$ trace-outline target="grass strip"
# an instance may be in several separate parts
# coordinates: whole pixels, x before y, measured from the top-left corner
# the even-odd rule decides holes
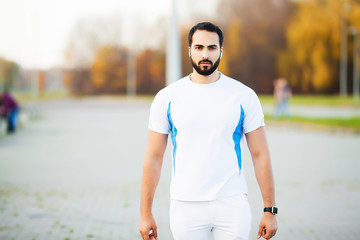
[[[341,97],[337,95],[295,95],[291,97],[290,101],[290,105],[294,105],[327,106],[347,106],[360,107],[360,101],[355,103],[352,97],[352,96],[345,97]],[[259,98],[262,104],[265,104],[274,105],[274,99],[272,95],[259,95]]]
[[[23,103],[35,101],[40,101],[56,99],[69,97],[70,95],[68,92],[64,91],[59,91],[57,92],[48,92],[42,93],[37,96],[30,92],[14,92],[13,94],[15,98],[18,102]]]
[[[332,130],[337,130],[341,129],[353,132],[354,133],[360,134],[360,116],[353,117],[349,118],[314,118],[298,116],[292,116],[288,118],[281,118],[277,119],[275,118],[270,114],[265,114],[265,120],[271,122],[269,123],[298,124],[304,125],[306,124],[310,124],[316,126],[329,128],[327,129]]]

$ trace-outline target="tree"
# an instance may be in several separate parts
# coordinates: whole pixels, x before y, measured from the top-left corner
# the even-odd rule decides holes
[[[66,66],[65,65],[66,71],[65,77],[66,83],[74,93],[80,94],[83,93],[90,94],[88,93],[103,92],[106,87],[104,86],[94,85],[93,80],[96,82],[94,83],[99,85],[101,76],[98,70],[99,62],[108,60],[101,60],[101,58],[105,58],[104,53],[106,46],[114,46],[114,49],[120,48],[122,39],[121,38],[122,29],[121,24],[121,15],[117,16],[113,15],[114,16],[99,18],[92,18],[88,17],[80,19],[75,25],[71,33],[70,32],[69,42],[65,52]],[[115,80],[109,88],[111,92],[114,88],[118,90],[122,87],[116,85],[117,83]],[[105,78],[106,80],[113,77],[109,76]],[[103,71],[108,72],[108,70]]]
[[[165,80],[165,52],[160,50],[146,49],[138,54],[137,59],[137,70],[136,74],[137,78],[137,93],[144,94],[151,94],[155,93],[165,86],[166,81]]]
[[[347,24],[355,26],[360,30],[360,5],[358,1],[352,0],[347,1],[343,0],[306,0],[297,2],[296,11],[289,24],[286,31],[287,41],[287,48],[279,54],[278,63],[278,71],[289,80],[295,92],[312,93],[333,93],[338,92],[341,27],[341,22],[342,18],[347,18]],[[346,1],[351,5],[351,10],[347,13],[343,12]]]
[[[127,74],[127,70],[128,50],[125,48],[120,48],[113,46],[105,46],[98,50],[91,68],[91,82],[93,86],[96,93],[126,93],[126,88],[127,84],[126,80]]]
[[[65,56],[68,68],[89,68],[94,60],[96,54],[98,49],[106,45],[118,46],[122,45],[121,40],[122,27],[121,25],[122,21],[121,16],[112,16],[100,18],[86,17],[79,20],[74,26],[70,34],[69,41],[68,45],[65,52]]]
[[[20,69],[19,65],[14,62],[6,60],[7,59],[1,58],[0,59],[0,91],[6,89],[6,90],[10,90],[13,86],[14,87],[15,82],[19,74],[19,69]]]
[[[278,52],[285,48],[286,39],[285,36],[285,30],[287,21],[291,15],[292,11],[292,2],[287,0],[271,0],[267,1],[257,0],[221,0],[219,3],[218,17],[217,18],[220,26],[224,32],[224,55],[222,61],[222,66],[231,77],[237,79],[261,93],[271,93],[273,88],[272,85],[273,80],[278,77],[276,62]]]

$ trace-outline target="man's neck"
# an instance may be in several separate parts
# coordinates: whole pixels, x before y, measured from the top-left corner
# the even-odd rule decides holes
[[[190,80],[196,83],[203,84],[208,84],[212,83],[216,81],[220,78],[220,74],[217,70],[215,71],[211,74],[207,76],[197,73],[195,69],[193,69],[193,73],[190,76]]]

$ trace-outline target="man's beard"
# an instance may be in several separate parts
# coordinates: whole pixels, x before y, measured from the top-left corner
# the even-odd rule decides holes
[[[214,65],[210,60],[202,60],[197,64],[193,61],[191,57],[190,56],[191,63],[193,67],[196,71],[198,73],[201,75],[207,76],[212,74],[218,67],[220,62],[220,56]],[[210,67],[207,67],[203,69],[201,69],[200,64],[206,62],[210,63]]]

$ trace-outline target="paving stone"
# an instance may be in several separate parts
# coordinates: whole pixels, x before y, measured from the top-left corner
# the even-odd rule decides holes
[[[88,98],[59,100],[39,103],[40,118],[35,121],[28,122],[25,127],[14,135],[0,139],[0,239],[11,240],[35,239],[40,240],[83,240],[96,239],[109,240],[116,239],[125,240],[141,239],[138,233],[140,186],[147,131],[147,122],[150,104],[148,101],[107,98],[99,99]],[[360,135],[354,135],[304,131],[300,130],[267,126],[267,135],[271,152],[276,185],[277,201],[280,211],[278,218],[279,232],[273,239],[283,240],[292,239],[318,240],[359,239],[360,229],[357,225],[360,221],[360,176],[357,171],[360,167]],[[157,221],[160,239],[167,240],[172,238],[169,226],[169,184],[171,177],[171,164],[169,147],[165,156],[163,170],[154,201],[154,214]],[[245,151],[244,162],[249,189],[249,199],[253,214],[253,222],[250,239],[256,239],[257,227],[262,215],[262,200],[256,181],[248,151]]]

